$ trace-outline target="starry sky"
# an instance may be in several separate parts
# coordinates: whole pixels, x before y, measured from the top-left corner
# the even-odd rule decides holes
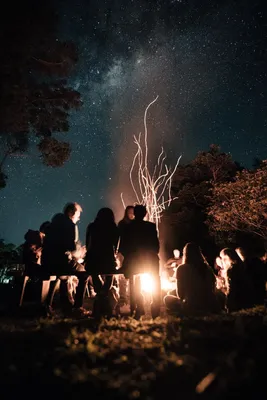
[[[79,225],[80,238],[83,242],[87,224],[94,219],[99,207],[108,206],[113,207],[117,221],[123,216],[123,209],[120,195],[122,191],[127,205],[135,200],[129,182],[129,170],[136,150],[133,137],[143,130],[143,117],[146,106],[158,95],[158,100],[150,109],[148,116],[148,135],[150,159],[153,163],[163,144],[169,165],[174,164],[178,156],[182,153],[182,162],[189,162],[199,150],[206,150],[211,143],[220,144],[222,151],[230,152],[235,160],[250,168],[255,157],[266,158],[267,152],[267,57],[266,53],[267,37],[267,19],[263,1],[153,0],[113,0],[85,1],[57,0],[55,4],[60,18],[58,38],[72,40],[78,45],[79,61],[69,81],[72,86],[82,94],[83,108],[70,114],[70,131],[63,137],[72,144],[72,157],[63,167],[56,169],[43,166],[33,143],[27,155],[9,158],[5,170],[8,176],[8,186],[0,191],[0,237],[9,242],[20,244],[27,229],[38,229],[41,223],[60,211],[67,201],[76,201],[81,204],[83,211]]]

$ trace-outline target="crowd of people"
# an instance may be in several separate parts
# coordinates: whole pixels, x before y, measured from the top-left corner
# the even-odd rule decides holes
[[[81,245],[77,224],[80,219],[82,208],[78,203],[68,203],[64,208],[63,212],[55,215],[49,223],[42,224],[40,231],[28,231],[25,236],[24,253],[25,275],[45,279],[50,276],[56,276],[57,280],[51,281],[46,307],[49,313],[53,313],[53,303],[55,293],[59,286],[61,308],[64,314],[78,314],[85,315],[89,312],[83,307],[85,292],[88,286],[94,294],[94,302],[93,315],[96,317],[104,315],[112,315],[115,303],[123,304],[126,300],[126,281],[120,277],[123,275],[129,280],[131,313],[136,316],[144,315],[144,300],[141,293],[139,274],[148,271],[154,276],[157,283],[157,290],[154,294],[151,309],[153,317],[159,316],[160,306],[159,242],[155,224],[144,220],[147,213],[145,205],[127,206],[123,220],[116,224],[113,211],[109,208],[101,208],[98,212],[94,221],[89,224],[86,231],[85,247]],[[70,282],[73,282],[73,277],[77,277],[75,291],[71,290]]]
[[[56,280],[51,281],[46,303],[47,312],[53,315],[54,295],[58,288],[60,295],[60,307],[65,315],[79,315],[86,316],[90,313],[83,307],[86,289],[94,299],[92,316],[96,318],[113,315],[115,306],[123,306],[127,301],[127,281],[129,285],[131,314],[138,318],[145,313],[144,298],[141,288],[141,277],[145,272],[153,278],[154,286],[151,298],[151,314],[153,318],[159,316],[162,299],[166,307],[167,312],[179,315],[216,313],[223,311],[230,312],[263,304],[265,300],[266,268],[266,253],[258,254],[250,254],[243,248],[224,248],[216,259],[213,268],[207,262],[199,246],[194,243],[186,243],[181,258],[178,250],[174,250],[174,258],[167,261],[163,270],[175,281],[175,288],[162,296],[159,261],[159,240],[155,224],[145,220],[147,213],[146,207],[142,205],[127,206],[122,220],[116,225],[113,211],[109,208],[100,208],[94,221],[89,224],[86,231],[85,246],[80,243],[77,223],[80,219],[82,208],[78,203],[68,203],[63,211],[41,225],[39,231],[30,230],[26,233],[23,254],[26,275],[40,279],[47,279],[51,276],[57,276]]]
[[[187,243],[184,248],[182,258],[179,255],[167,261],[166,266],[175,277],[176,289],[169,292],[164,299],[166,307],[169,312],[181,314],[205,314],[222,312],[223,311],[232,312],[265,304],[267,275],[266,254],[264,249],[247,252],[242,248],[225,248],[221,250],[219,255],[216,259],[213,268],[209,265],[201,251],[200,247],[194,243]]]

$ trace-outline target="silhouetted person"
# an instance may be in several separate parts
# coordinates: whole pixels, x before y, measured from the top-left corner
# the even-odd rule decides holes
[[[164,269],[169,277],[172,278],[173,276],[176,272],[177,267],[181,264],[182,264],[182,257],[180,256],[180,252],[178,249],[174,249],[173,252],[173,257],[169,258],[165,264],[164,267]]]
[[[73,255],[77,250],[77,246],[79,242],[79,237],[77,223],[79,221],[82,210],[81,206],[77,203],[68,203],[64,208],[63,212],[54,216],[45,237],[43,246],[42,259],[42,263],[50,275],[55,275],[60,278],[60,296],[62,310],[69,313],[73,308],[79,311],[80,314],[86,314],[86,310],[83,309],[83,302],[88,276],[83,267]],[[71,302],[68,295],[68,275],[75,275],[78,277],[79,281],[76,292],[74,306]],[[52,288],[49,294],[48,300],[49,306],[52,303],[54,292]]]
[[[122,265],[122,271],[126,278],[130,278],[130,298],[131,312],[136,314],[138,316],[144,315],[144,303],[141,291],[140,277],[133,277],[136,275],[143,273],[149,273],[155,281],[155,289],[152,294],[151,314],[153,318],[159,315],[160,309],[160,288],[159,265],[159,241],[155,224],[144,220],[147,213],[146,207],[142,205],[136,205],[134,208],[134,214],[135,218],[125,229],[120,241],[119,253],[124,257]]]
[[[124,215],[122,220],[120,220],[118,224],[119,232],[120,237],[123,236],[125,229],[134,219],[134,206],[132,205],[128,205],[125,209]],[[119,300],[119,306],[122,306],[127,303],[127,281],[124,276],[123,274],[119,274],[117,279],[118,281],[120,299]]]
[[[243,247],[237,247],[235,250],[237,254],[243,263],[245,260],[245,252]]]
[[[50,225],[50,221],[46,221],[40,226],[39,231],[35,231],[30,229],[27,232],[24,237],[25,241],[23,245],[23,262],[25,265],[25,274],[31,278],[43,278],[45,275],[45,271],[43,267],[42,269],[41,262],[41,256],[43,244],[44,237],[47,230]]]
[[[43,244],[43,242],[44,238],[48,231],[51,224],[51,222],[50,221],[46,221],[42,223],[39,229],[40,235],[41,233],[41,239]]]
[[[117,265],[115,256],[119,237],[119,231],[117,225],[116,225],[113,211],[109,208],[100,208],[94,221],[88,225],[86,233],[86,247],[87,251],[86,256],[86,270],[92,277],[93,284],[96,295],[94,305],[94,316],[99,317],[102,315],[108,315],[112,314],[110,297],[113,280],[113,274],[117,273],[116,267]]]
[[[226,303],[228,311],[239,311],[237,310],[248,308],[253,306],[253,286],[250,281],[244,262],[240,258],[235,250],[231,248],[224,248],[220,253],[220,257],[222,261],[223,271],[223,276],[225,280],[225,284],[226,288],[225,292],[226,294]]]
[[[182,257],[180,256],[180,252],[178,249],[174,249],[173,252],[173,257],[169,258],[164,265],[164,267],[162,270],[161,274],[161,278],[165,279],[171,283],[172,281],[174,285],[176,282],[176,272],[178,267],[182,262]],[[167,291],[167,294],[176,296],[176,289],[172,289]]]
[[[203,315],[218,311],[215,293],[216,281],[214,273],[203,255],[199,246],[194,243],[187,243],[183,250],[183,256],[182,263],[178,266],[176,274],[177,282],[177,296],[167,295],[164,299],[165,304],[168,311],[175,312],[182,314]]]
[[[125,227],[134,220],[134,206],[130,205],[129,205],[125,208],[125,212],[122,220],[119,221],[118,225],[120,236],[123,235]]]
[[[264,254],[265,250],[261,249],[253,251],[255,252],[239,247],[235,250],[239,256],[244,263],[247,274],[251,284],[251,301],[253,305],[263,305],[265,298],[266,272],[266,268],[264,263],[262,259],[261,259]]]

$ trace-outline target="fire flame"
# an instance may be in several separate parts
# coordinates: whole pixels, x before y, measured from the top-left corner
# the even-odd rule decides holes
[[[155,284],[153,278],[150,274],[144,273],[145,274],[141,274],[140,279],[141,277],[141,291],[144,292],[148,293],[152,293],[155,287]]]
[[[149,273],[145,273],[140,275],[141,283],[141,290],[142,292],[152,294],[155,289],[155,283],[152,275],[148,274]],[[175,290],[176,286],[176,283],[164,277],[165,278],[161,278],[161,289],[165,292],[167,292],[171,290]]]

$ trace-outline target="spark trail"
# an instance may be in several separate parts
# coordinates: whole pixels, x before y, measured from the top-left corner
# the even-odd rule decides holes
[[[171,202],[178,197],[171,197],[171,185],[173,176],[179,164],[182,155],[179,156],[173,169],[165,164],[166,155],[162,146],[162,148],[152,172],[151,173],[148,164],[148,152],[149,154],[148,143],[147,114],[150,107],[158,100],[158,95],[154,100],[149,103],[145,110],[144,117],[144,133],[140,132],[138,136],[134,136],[134,142],[137,146],[137,150],[130,170],[130,180],[132,188],[136,197],[136,203],[145,205],[148,213],[147,216],[148,220],[155,223],[158,231],[159,229],[159,225],[163,211],[170,206]],[[121,199],[125,209],[125,203],[123,199],[123,193],[121,193]]]

